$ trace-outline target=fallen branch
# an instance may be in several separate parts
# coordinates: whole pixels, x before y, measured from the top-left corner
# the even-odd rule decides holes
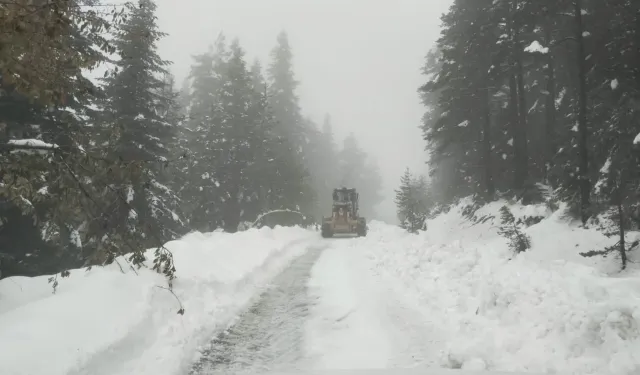
[[[162,289],[167,290],[173,295],[178,302],[180,307],[180,308],[177,313],[180,315],[184,315],[185,310],[180,300],[176,294],[174,293],[172,289],[165,287],[156,285],[155,287]]]

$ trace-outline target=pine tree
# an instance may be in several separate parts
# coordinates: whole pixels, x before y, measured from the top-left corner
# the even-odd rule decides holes
[[[0,188],[0,220],[2,224],[2,249],[16,249],[3,263],[3,268],[15,266],[14,271],[24,275],[50,274],[81,266],[85,261],[84,241],[95,241],[96,236],[86,232],[87,222],[100,220],[97,207],[98,195],[85,182],[95,175],[92,170],[103,165],[94,155],[88,153],[92,145],[89,126],[94,113],[90,107],[100,90],[85,76],[86,72],[105,60],[103,53],[113,53],[113,46],[104,37],[104,31],[120,21],[118,16],[109,22],[97,15],[90,2],[81,8],[76,1],[54,1],[46,7],[19,3],[3,5],[0,26],[4,44],[12,47],[0,50],[0,79],[3,107],[0,116]],[[38,7],[38,12],[24,11],[30,7]],[[16,235],[23,237],[18,244]],[[12,230],[17,225],[21,231]]]
[[[50,0],[43,7],[41,3],[15,1],[3,3],[0,18],[0,33],[3,37],[3,45],[12,47],[0,49],[0,75],[4,84],[13,86],[16,91],[44,104],[62,105],[72,98],[72,94],[90,93],[95,88],[84,74],[83,69],[93,69],[104,60],[103,52],[114,53],[113,45],[105,38],[105,32],[121,21],[120,15],[114,11],[108,21],[95,10],[96,0]]]
[[[255,162],[253,166],[252,179],[259,194],[260,207],[260,213],[265,213],[272,210],[283,210],[302,211],[299,202],[305,202],[309,187],[306,180],[299,176],[307,176],[302,161],[298,159],[289,139],[279,132],[279,124],[269,104],[265,80],[261,72],[260,64],[257,60],[252,66],[250,73],[253,91],[253,99],[251,109],[251,116],[256,122],[256,138],[263,141],[256,147]]]
[[[640,84],[638,48],[640,44],[640,5],[627,0],[609,2],[560,0],[476,1],[457,0],[443,18],[443,28],[436,51],[427,57],[425,73],[429,75],[427,83],[421,89],[421,96],[429,112],[424,116],[423,133],[428,143],[433,182],[439,202],[447,204],[469,194],[491,199],[499,195],[512,196],[526,203],[541,198],[541,184],[549,185],[557,198],[569,203],[570,212],[585,225],[590,225],[590,218],[599,213],[613,214],[622,234],[620,252],[631,242],[623,234],[639,225],[633,186],[637,185],[638,148],[633,141],[637,133]]]
[[[61,202],[55,197],[65,196],[62,190],[63,184],[51,184],[51,181],[59,176],[51,165],[55,160],[44,154],[17,150],[11,153],[0,153],[0,163],[3,167],[0,173],[0,256],[2,260],[2,274],[6,277],[16,274],[29,275],[38,275],[46,272],[53,273],[82,264],[78,250],[70,242],[69,236],[60,236],[53,238],[47,235],[47,227],[60,232],[58,224],[62,224],[65,230],[77,223],[72,217],[61,215],[69,201]],[[4,144],[26,139],[41,139],[45,136],[55,137],[57,133],[43,133],[44,128],[54,128],[53,120],[43,106],[16,91],[13,86],[4,84],[3,90],[7,94],[0,97],[0,106],[6,109],[0,112],[0,143]],[[50,213],[59,213],[53,218]],[[22,199],[12,199],[16,195]]]
[[[256,201],[258,197],[257,193],[250,188],[251,177],[248,173],[248,168],[255,160],[254,152],[263,139],[256,132],[259,122],[251,116],[250,110],[254,93],[252,83],[244,59],[244,53],[236,38],[230,46],[231,56],[228,62],[220,96],[221,100],[214,112],[214,132],[218,135],[212,151],[219,161],[215,166],[214,172],[220,185],[218,195],[222,197],[222,227],[229,232],[235,232],[240,224],[251,211],[246,209],[250,202]]]
[[[331,117],[327,114],[325,118],[321,129],[317,129],[312,134],[310,141],[310,170],[312,177],[314,191],[316,192],[316,207],[315,215],[317,219],[329,213],[332,203],[332,190],[337,187],[336,182],[337,151],[332,128]]]
[[[286,32],[282,31],[277,38],[277,45],[271,52],[271,62],[267,70],[269,87],[269,102],[274,113],[281,126],[280,131],[289,138],[296,148],[301,147],[305,144],[305,136],[303,130],[303,120],[296,91],[299,82],[295,79],[292,62],[293,56]]]
[[[174,95],[164,96],[166,84],[159,75],[166,74],[167,62],[160,59],[156,51],[156,42],[165,35],[157,29],[155,13],[156,5],[150,0],[142,0],[136,5],[127,5],[129,16],[118,31],[113,41],[121,58],[116,64],[116,73],[104,79],[106,98],[103,104],[101,129],[103,143],[109,145],[105,157],[124,161],[117,167],[100,177],[114,189],[118,199],[108,203],[107,211],[116,213],[107,219],[109,232],[113,236],[120,236],[126,233],[136,236],[139,249],[162,245],[166,241],[176,237],[181,225],[180,219],[171,209],[177,206],[178,197],[165,184],[164,169],[167,163],[171,145],[175,144],[175,124],[169,123],[164,116],[169,110],[176,107]],[[120,251],[113,240],[109,240],[107,253]],[[140,262],[141,254],[137,252],[135,261]],[[173,225],[169,227],[162,224],[169,222]],[[141,227],[150,232],[142,232]]]
[[[267,70],[268,93],[269,103],[279,126],[275,129],[277,135],[283,138],[282,146],[289,149],[280,151],[283,154],[292,155],[296,162],[289,165],[302,165],[302,169],[296,167],[286,172],[286,180],[292,185],[287,188],[286,195],[291,200],[285,205],[290,206],[309,214],[313,211],[313,200],[314,194],[309,184],[310,175],[308,170],[309,166],[308,133],[310,130],[301,113],[298,98],[295,92],[299,82],[295,79],[292,62],[293,56],[289,43],[287,34],[283,31],[278,35],[277,45],[271,52],[271,62]],[[302,185],[298,181],[303,181]]]
[[[408,167],[401,178],[399,189],[395,190],[396,195],[395,199],[395,203],[397,207],[397,214],[400,222],[400,226],[411,233],[415,233],[419,230],[424,230],[428,211],[430,207],[425,177],[415,178]]]
[[[220,35],[216,43],[216,51],[211,49],[206,53],[195,56],[189,77],[190,84],[187,109],[186,107],[187,118],[183,128],[185,149],[189,156],[181,166],[187,179],[181,195],[185,198],[185,210],[189,219],[191,228],[205,232],[215,230],[220,224],[220,217],[218,205],[219,199],[216,195],[217,182],[213,174],[212,164],[214,160],[214,156],[210,151],[215,138],[212,131],[213,127],[213,115],[217,99],[217,91],[220,86],[220,77],[214,73],[214,66],[219,71],[223,71],[226,62],[222,61],[223,57],[215,57],[227,54],[224,35]]]

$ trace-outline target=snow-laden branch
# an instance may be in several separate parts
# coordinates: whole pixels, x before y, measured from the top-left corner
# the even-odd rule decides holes
[[[531,44],[524,49],[525,52],[546,54],[549,52],[549,48],[547,47],[542,46],[538,41],[533,41]]]
[[[7,150],[11,152],[20,152],[43,151],[41,152],[52,151],[58,149],[58,145],[45,142],[41,140],[35,139],[19,139],[15,140],[10,140],[5,143],[0,143],[0,151]]]

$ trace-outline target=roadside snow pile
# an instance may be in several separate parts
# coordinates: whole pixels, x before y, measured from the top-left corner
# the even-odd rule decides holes
[[[317,234],[301,228],[274,228],[253,229],[235,234],[217,233],[192,233],[166,245],[173,253],[177,274],[173,289],[185,310],[184,315],[179,315],[180,304],[170,291],[162,288],[166,285],[165,277],[147,269],[138,270],[138,276],[128,267],[124,259],[119,259],[124,275],[117,264],[85,270],[72,270],[69,278],[60,279],[55,296],[46,276],[33,278],[17,277],[0,280],[0,375],[125,374],[147,374],[176,373],[191,360],[196,348],[210,338],[214,331],[229,323],[234,316],[266,283],[295,257],[305,251],[306,246]],[[154,250],[149,250],[148,259],[152,262]]]
[[[567,374],[638,374],[640,370],[640,273],[633,269],[620,273],[612,273],[620,267],[618,259],[583,258],[578,252],[601,249],[616,242],[593,229],[582,229],[564,220],[560,210],[552,213],[544,206],[510,206],[515,217],[544,216],[543,220],[525,229],[532,241],[532,249],[515,256],[508,248],[508,241],[497,233],[500,222],[500,208],[506,202],[497,202],[481,208],[475,216],[489,218],[486,222],[477,224],[463,218],[461,205],[429,221],[427,231],[416,235],[408,234],[399,228],[372,222],[368,237],[359,240],[358,247],[369,252],[367,256],[397,290],[418,303],[432,322],[446,331],[448,344],[441,354],[443,367],[499,371],[552,372]]]

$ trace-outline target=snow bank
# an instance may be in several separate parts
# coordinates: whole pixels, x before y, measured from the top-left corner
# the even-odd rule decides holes
[[[174,291],[185,310],[184,316],[177,313],[181,305],[165,287],[166,282],[163,276],[147,269],[140,269],[137,276],[120,258],[125,273],[115,264],[90,270],[73,270],[69,278],[60,279],[55,296],[46,276],[33,278],[17,277],[0,280],[0,375],[119,374],[175,373],[190,363],[197,347],[209,339],[215,330],[229,323],[234,316],[267,281],[285,267],[291,259],[305,251],[307,243],[316,237],[316,233],[297,228],[274,228],[254,229],[235,234],[215,233],[193,233],[166,245],[172,251],[177,270]],[[150,250],[149,260],[154,256]]]
[[[581,257],[578,252],[600,249],[614,241],[593,230],[582,229],[565,221],[559,212],[552,213],[544,206],[511,206],[515,217],[543,215],[546,219],[526,229],[532,240],[532,250],[516,256],[508,249],[507,242],[497,231],[500,221],[499,208],[506,202],[496,202],[481,209],[476,216],[490,215],[496,217],[478,225],[464,219],[459,207],[428,222],[428,231],[417,235],[408,234],[399,228],[371,222],[369,235],[358,244],[372,262],[373,269],[380,271],[410,298],[418,301],[424,312],[446,332],[448,344],[440,355],[443,367],[498,371],[554,372],[582,374],[637,374],[640,368],[640,272],[632,269],[622,273],[610,273],[619,265],[618,261]]]

